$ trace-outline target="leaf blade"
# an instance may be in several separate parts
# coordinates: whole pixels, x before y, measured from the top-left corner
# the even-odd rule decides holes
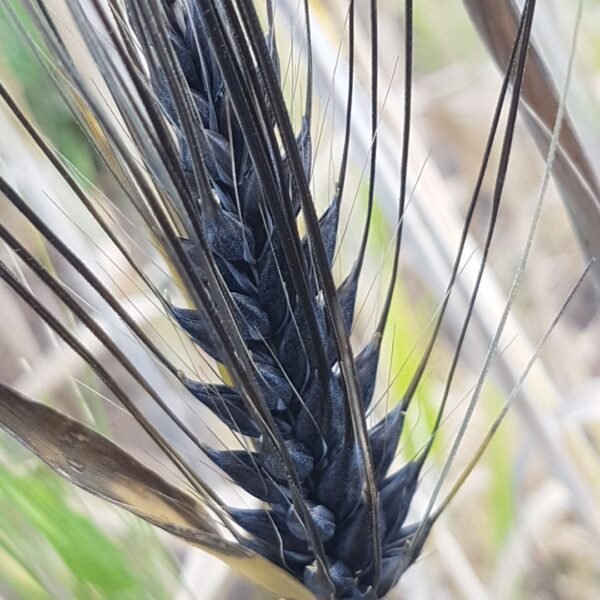
[[[128,511],[158,527],[218,557],[241,574],[282,597],[298,600],[314,600],[312,594],[284,571],[241,545],[222,538],[203,506],[191,495],[164,480],[108,439],[81,423],[48,406],[32,400],[0,381],[0,427],[25,446],[50,467],[75,485]]]
[[[588,259],[600,257],[600,237],[596,234],[600,229],[600,186],[595,171],[573,121],[568,114],[563,119],[553,174],[578,238],[583,253]],[[528,128],[542,156],[546,157],[560,102],[560,94],[547,64],[533,39],[528,51],[528,65],[523,87],[523,111]],[[499,67],[504,70],[509,50],[516,33],[518,18],[514,0],[464,0],[467,9],[482,39]],[[598,290],[600,290],[600,265],[596,264],[592,270]]]

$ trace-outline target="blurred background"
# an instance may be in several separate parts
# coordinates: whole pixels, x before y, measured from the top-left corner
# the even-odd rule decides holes
[[[390,598],[433,599],[592,599],[600,597],[600,289],[593,271],[584,280],[515,396],[513,407],[474,471],[439,521],[423,554]],[[443,297],[501,84],[501,74],[487,47],[501,34],[506,2],[481,2],[471,15],[460,0],[415,2],[414,76],[409,205],[405,214],[401,268],[380,376],[376,414],[399,400],[423,351],[435,312]],[[70,486],[5,435],[0,433],[0,596],[9,599],[158,599],[267,598],[215,560]],[[581,152],[558,166],[546,192],[531,251],[513,307],[472,418],[439,499],[462,472],[517,383],[528,362],[600,242],[596,175],[600,172],[600,0],[586,0],[577,29],[578,1],[539,0],[534,31],[535,45],[547,79],[537,80],[531,64],[526,73],[544,100],[550,97],[543,82],[563,90],[575,31],[577,46],[566,104],[569,129]],[[472,396],[524,250],[542,188],[547,152],[537,130],[544,111],[530,102],[518,124],[489,262],[451,391],[449,408],[413,510],[416,516],[426,508]],[[93,425],[160,472],[168,472],[165,461],[109,397],[97,378],[0,284],[0,379]],[[193,352],[149,297],[143,293],[68,189],[4,108],[0,108],[0,171],[133,310],[137,319],[175,353]],[[396,224],[403,93],[403,2],[380,0],[378,163],[374,220],[353,339],[359,349],[374,326],[390,270],[390,244]],[[44,65],[39,63],[6,5],[0,11],[0,77],[91,194],[124,231],[131,224],[123,200],[104,163],[93,152]],[[315,148],[313,194],[322,209],[332,196],[342,141],[347,63],[346,1],[311,1],[315,82]],[[408,459],[426,442],[440,401],[487,232],[500,145],[496,144],[443,330],[401,445],[398,462]],[[335,272],[339,281],[351,264],[365,215],[370,148],[368,2],[357,2],[356,87],[350,167]],[[224,439],[218,424],[172,389],[150,360],[22,220],[2,202],[0,216],[76,292],[155,384],[210,441]],[[278,0],[276,13],[284,90],[297,120],[305,87],[302,7],[291,0]],[[156,265],[143,234],[127,232],[157,284],[167,288],[170,281]],[[26,271],[21,276],[96,351],[93,341]],[[210,379],[212,366],[202,356],[193,367]],[[63,5],[53,1],[53,15],[69,29]],[[95,74],[80,47],[81,67],[93,83]],[[5,247],[0,249],[1,259],[16,269],[21,268]],[[489,29],[476,27],[471,17],[484,11]],[[215,488],[227,495],[227,484],[215,474]],[[27,26],[27,15],[16,2],[11,7]],[[184,443],[167,429],[174,443]]]

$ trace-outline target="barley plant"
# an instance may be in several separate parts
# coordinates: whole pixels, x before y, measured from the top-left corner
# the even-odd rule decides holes
[[[2,0],[0,16],[0,303],[0,595],[9,598],[286,598],[298,600],[404,598],[597,598],[600,594],[600,464],[595,433],[599,393],[600,196],[597,170],[600,124],[595,91],[600,4],[543,0],[403,0]]]

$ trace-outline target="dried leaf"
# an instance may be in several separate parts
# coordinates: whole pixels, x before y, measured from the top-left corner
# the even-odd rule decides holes
[[[167,482],[109,440],[83,424],[46,405],[32,401],[7,385],[0,383],[0,426],[34,453],[54,470],[77,486],[122,508],[218,557],[241,574],[282,597],[298,600],[310,600],[314,597],[302,586],[282,570],[238,544],[224,539],[218,532],[208,512],[194,497]]]
[[[555,180],[565,203],[586,258],[600,258],[600,187],[593,168],[582,145],[572,121],[567,113],[564,119],[560,134],[558,151],[553,172]],[[560,97],[557,87],[533,40],[530,47],[522,95],[526,106],[525,115],[527,124],[538,147],[544,158],[547,154],[559,105]],[[518,28],[518,10],[513,0],[463,0],[483,40],[501,69],[505,69]],[[596,264],[593,269],[596,281],[600,287],[600,265]]]

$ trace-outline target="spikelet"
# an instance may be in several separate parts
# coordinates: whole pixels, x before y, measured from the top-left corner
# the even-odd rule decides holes
[[[3,384],[0,388],[0,424],[46,462],[80,486],[217,555],[249,577],[283,597],[300,598],[372,599],[384,597],[419,556],[436,515],[431,512],[415,523],[407,519],[421,473],[442,418],[446,395],[428,445],[414,460],[392,468],[407,411],[431,353],[446,305],[409,389],[384,418],[369,427],[367,417],[373,398],[382,341],[393,292],[401,236],[398,232],[393,272],[379,321],[370,341],[354,355],[349,339],[369,225],[369,219],[353,266],[337,288],[332,275],[348,148],[346,143],[335,195],[319,218],[309,189],[312,159],[311,75],[309,69],[307,101],[300,128],[294,132],[280,87],[280,69],[269,2],[269,30],[263,31],[253,3],[228,0],[128,0],[123,6],[111,1],[109,10],[97,0],[92,0],[88,12],[75,0],[68,4],[75,24],[112,96],[118,115],[118,126],[80,76],[43,3],[26,3],[57,65],[56,78],[69,84],[65,97],[107,161],[193,308],[177,304],[157,289],[3,88],[2,97],[143,281],[152,289],[168,314],[202,351],[223,366],[226,381],[199,381],[181,373],[137,325],[86,264],[55,235],[4,179],[0,190],[110,306],[161,365],[244,442],[241,450],[219,450],[198,439],[155,391],[70,292],[1,225],[0,236],[25,261],[194,443],[199,455],[207,457],[240,488],[261,502],[261,508],[240,508],[225,504],[153,425],[112,375],[2,264],[0,275],[64,341],[82,356],[186,478],[191,491],[175,488],[95,432],[51,409],[34,403]],[[405,119],[400,217],[405,204],[411,104],[412,4],[406,2]],[[527,2],[510,65],[515,81],[508,132],[514,125],[533,9]],[[300,236],[296,220],[302,213],[307,234]],[[101,38],[108,33],[112,41],[110,48]],[[353,96],[350,77],[348,112]],[[459,252],[449,290],[458,270]]]

